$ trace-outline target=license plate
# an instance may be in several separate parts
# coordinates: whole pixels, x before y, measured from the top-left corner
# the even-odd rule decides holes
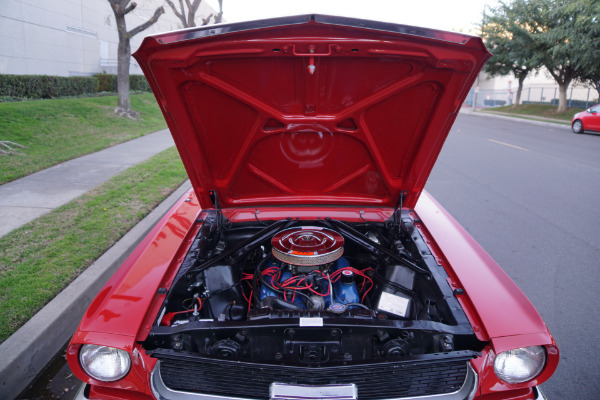
[[[277,400],[357,400],[357,388],[355,384],[341,384],[314,386],[312,385],[301,385],[277,383],[270,384],[270,400]]]

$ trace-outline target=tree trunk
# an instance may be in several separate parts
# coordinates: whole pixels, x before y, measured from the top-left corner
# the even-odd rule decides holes
[[[593,88],[597,91],[598,95],[598,100],[600,103],[600,81],[596,81],[598,82],[594,82],[591,84]]]
[[[567,111],[567,89],[569,85],[569,83],[559,83],[559,102],[557,110],[558,113]]]
[[[521,97],[523,86],[524,81],[526,76],[521,76],[523,77],[519,77],[518,82],[518,87],[515,101],[513,105],[513,108],[518,106],[520,105]]]
[[[126,116],[132,119],[137,120],[140,114],[130,109],[129,76],[129,71],[131,51],[130,39],[138,33],[146,29],[156,22],[160,16],[165,12],[162,6],[156,9],[152,17],[145,22],[129,31],[127,31],[125,17],[128,13],[132,11],[137,7],[137,3],[126,0],[108,0],[115,16],[119,40],[118,49],[117,79],[118,105],[114,112],[121,116]]]
[[[546,66],[549,72],[558,84],[559,88],[559,101],[558,106],[556,112],[559,113],[567,111],[567,91],[568,87],[572,80],[574,75],[574,70],[570,67],[566,67],[555,70],[550,68]]]
[[[130,37],[126,28],[125,13],[115,13],[115,17],[117,28],[119,41],[118,45],[117,62],[117,81],[118,103],[115,113],[121,116],[127,115],[130,111],[129,77],[130,55]]]
[[[223,0],[218,0],[219,8],[219,12],[215,18],[215,23],[217,24],[222,22],[223,13],[223,9],[222,6]]]
[[[130,40],[126,31],[122,37],[120,33],[119,35],[117,77],[118,104],[118,108],[117,112],[128,112],[130,108],[129,81],[130,53],[131,55]]]
[[[195,21],[196,17],[196,13],[199,7],[202,0],[194,0],[193,4],[189,0],[185,0],[185,6],[183,0],[179,0],[179,10],[171,0],[166,0],[166,2],[172,10],[177,17],[182,23],[183,28],[195,27],[196,25]],[[187,16],[186,13],[186,8],[187,10]],[[210,15],[208,18],[210,19]]]

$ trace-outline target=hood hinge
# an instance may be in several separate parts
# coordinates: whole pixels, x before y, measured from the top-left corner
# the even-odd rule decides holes
[[[401,216],[398,216],[398,210],[400,210],[400,214],[402,212],[402,208],[404,200],[405,200],[407,195],[407,191],[402,191],[400,194],[395,206],[392,218],[394,223],[398,226],[400,226],[401,220]]]
[[[216,216],[215,220],[216,224],[216,228],[218,235],[220,241],[222,237],[222,231],[224,226],[229,226],[231,223],[231,221],[224,217],[220,203],[218,197],[216,190],[212,189],[208,193],[215,208],[216,212]]]

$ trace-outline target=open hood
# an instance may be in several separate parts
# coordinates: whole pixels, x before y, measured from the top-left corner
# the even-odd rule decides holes
[[[478,37],[400,25],[322,15],[307,15],[258,21],[195,28],[147,37],[134,55],[142,68],[160,105],[202,207],[214,207],[211,191],[216,193],[222,207],[247,207],[290,204],[329,204],[395,207],[405,191],[404,206],[414,207],[462,103],[481,68],[490,55]]]

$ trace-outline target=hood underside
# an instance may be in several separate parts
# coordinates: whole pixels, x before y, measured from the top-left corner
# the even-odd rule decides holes
[[[369,21],[317,15],[309,15],[197,28],[147,37],[135,55],[157,98],[202,207],[214,207],[210,191],[217,193],[221,207],[236,207],[293,204],[329,204],[395,207],[405,191],[404,206],[414,207],[462,103],[477,74],[490,55],[479,38],[461,34]]]

